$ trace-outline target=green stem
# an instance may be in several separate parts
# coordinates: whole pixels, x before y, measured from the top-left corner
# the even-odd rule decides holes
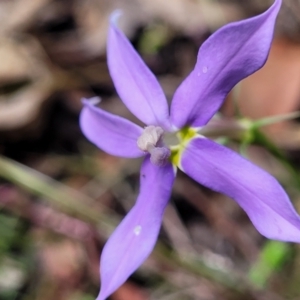
[[[96,225],[96,224],[107,227],[111,224],[109,213],[107,208],[102,207],[97,202],[97,206],[102,213],[92,208],[94,205],[93,199],[63,184],[62,184],[43,174],[26,166],[2,156],[0,156],[0,177],[1,177],[33,193],[34,194],[42,197],[49,201],[63,211],[80,219]]]
[[[300,190],[300,178],[298,172],[289,162],[286,156],[268,137],[257,128],[255,128],[254,131],[254,143],[256,143],[260,145],[265,147],[274,157],[278,159],[281,163],[292,176],[292,181],[293,179],[294,183],[298,190]]]

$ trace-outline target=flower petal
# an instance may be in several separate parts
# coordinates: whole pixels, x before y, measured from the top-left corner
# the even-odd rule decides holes
[[[127,120],[116,115],[111,114],[93,105],[91,101],[87,100],[83,100],[84,106],[80,115],[80,126],[82,131],[87,138],[89,140],[104,151],[112,155],[130,158],[139,157],[146,155],[137,147],[137,140],[144,130],[135,124]]]
[[[148,125],[159,125],[165,129],[169,129],[169,110],[167,101],[159,83],[153,74],[146,65],[130,43],[124,34],[116,27],[115,22],[116,17],[113,13],[111,21],[108,38],[107,52],[108,60],[108,65],[110,73],[117,91],[121,99],[131,112],[144,123]]]
[[[104,300],[120,286],[124,283],[131,274],[141,265],[151,252],[156,242],[160,228],[165,207],[169,199],[175,175],[173,167],[170,163],[163,167],[158,167],[152,164],[147,156],[142,166],[140,178],[141,184],[140,193],[136,203],[111,236],[103,249],[100,266],[101,280],[101,290],[97,300]]]
[[[171,121],[176,127],[181,128],[188,124],[194,127],[199,127],[205,125],[219,108],[222,104],[227,94],[239,81],[255,72],[263,66],[267,58],[272,40],[275,20],[281,5],[281,0],[276,0],[274,4],[264,13],[255,17],[245,20],[229,24],[223,27],[213,34],[204,42],[199,51],[196,65],[194,69],[191,73],[179,87],[175,93],[171,107]]]
[[[285,241],[300,242],[300,219],[292,205],[287,195],[275,178],[228,148],[222,146],[206,138],[199,137],[192,140],[183,151],[181,161],[181,167],[184,172],[201,184],[214,190],[225,194],[234,199],[246,212],[254,225],[260,233],[268,238]]]

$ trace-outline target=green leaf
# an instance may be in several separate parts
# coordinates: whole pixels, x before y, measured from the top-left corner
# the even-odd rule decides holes
[[[268,281],[272,276],[275,273],[282,268],[286,261],[291,255],[291,248],[290,244],[276,241],[268,241],[263,248],[257,261],[253,265],[250,270],[248,276],[251,282],[256,286],[260,288],[265,287]]]

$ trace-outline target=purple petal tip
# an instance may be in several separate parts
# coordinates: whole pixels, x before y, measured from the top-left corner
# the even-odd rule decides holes
[[[116,9],[118,10],[115,10],[111,13],[110,18],[110,23],[115,26],[118,26],[118,23],[119,19],[123,13],[124,12],[120,9]]]
[[[94,97],[92,97],[88,99],[86,98],[84,98],[81,100],[84,105],[90,105],[94,106],[98,104],[102,101],[100,97],[96,96]]]

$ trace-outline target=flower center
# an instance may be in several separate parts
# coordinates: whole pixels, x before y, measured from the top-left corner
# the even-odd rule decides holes
[[[162,166],[166,164],[170,156],[171,152],[169,148],[164,145],[162,137],[164,132],[162,128],[158,126],[155,126],[151,125],[146,127],[145,128],[141,136],[138,138],[137,143],[138,146],[142,151],[147,152],[150,154],[150,159],[152,163],[158,166]]]
[[[198,134],[198,130],[197,128],[187,127],[182,127],[176,134],[177,137],[179,142],[177,145],[171,146],[171,152],[170,161],[175,165],[179,167],[182,154],[182,153],[192,139],[198,136],[201,136]]]

